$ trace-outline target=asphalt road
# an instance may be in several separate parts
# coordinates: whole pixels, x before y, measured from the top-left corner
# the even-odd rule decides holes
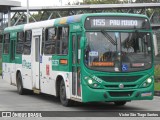
[[[160,111],[160,97],[154,97],[154,100],[137,101],[133,101],[128,103],[124,106],[118,107],[111,103],[99,103],[81,104],[77,104],[71,107],[65,107],[61,105],[60,101],[56,98],[52,96],[42,94],[38,95],[37,94],[27,95],[19,95],[17,92],[17,88],[14,86],[9,85],[8,83],[0,78],[0,111],[63,111],[64,114],[64,111],[81,111],[82,113],[85,112],[90,111],[94,112],[99,111],[104,111],[101,113],[103,117],[103,113],[106,114],[105,112],[110,111],[114,112],[113,113],[118,111],[119,112],[138,111]]]

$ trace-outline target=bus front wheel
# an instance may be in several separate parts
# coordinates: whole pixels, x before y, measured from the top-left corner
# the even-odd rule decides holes
[[[68,107],[66,106],[71,106],[72,105],[72,101],[68,99],[67,100],[66,93],[66,89],[65,85],[64,80],[61,80],[60,87],[60,100],[62,104],[62,105]]]
[[[113,103],[117,106],[122,106],[126,104],[128,102],[124,101],[117,101]]]

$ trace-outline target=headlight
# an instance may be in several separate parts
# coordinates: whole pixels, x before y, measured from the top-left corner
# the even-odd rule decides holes
[[[147,85],[147,83],[145,81],[143,84],[143,87],[146,87]]]
[[[150,86],[152,82],[152,78],[150,77],[148,78],[142,83],[140,87],[146,87]]]
[[[101,88],[103,87],[99,84],[101,83],[99,83],[93,79],[89,77],[84,77],[84,78],[86,81],[89,87],[90,86],[92,88]]]
[[[89,79],[88,82],[90,84],[92,84],[93,83],[91,79]]]
[[[149,77],[147,80],[148,83],[151,83],[152,81],[151,77],[150,79]]]

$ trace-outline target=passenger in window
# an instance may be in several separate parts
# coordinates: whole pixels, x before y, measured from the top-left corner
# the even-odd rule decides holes
[[[53,36],[53,40],[57,40],[58,39],[57,35],[55,36]]]
[[[66,44],[64,44],[63,49],[63,54],[68,54],[68,48]]]

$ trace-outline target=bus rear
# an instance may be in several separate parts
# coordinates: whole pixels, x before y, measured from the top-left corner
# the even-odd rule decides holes
[[[117,14],[97,15],[93,16],[86,16],[84,25],[85,29],[85,36],[81,42],[81,46],[84,50],[82,52],[83,60],[81,69],[82,89],[82,102],[103,101],[114,102],[118,105],[124,105],[126,102],[134,100],[149,100],[153,99],[154,89],[154,76],[153,57],[153,53],[152,32],[149,20],[146,16],[137,15],[129,14]]]

